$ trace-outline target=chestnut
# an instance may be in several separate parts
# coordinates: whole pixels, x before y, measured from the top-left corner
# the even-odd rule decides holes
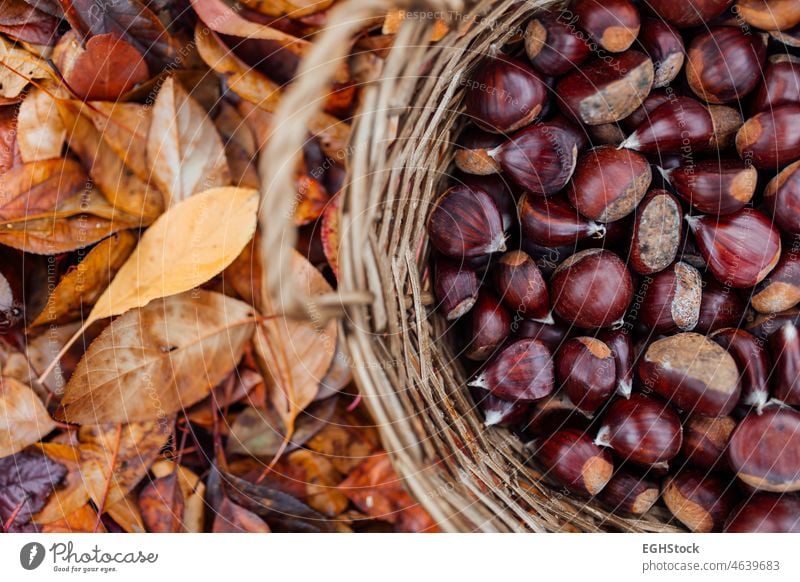
[[[526,53],[534,68],[544,75],[551,76],[559,76],[576,69],[587,59],[590,53],[590,48],[585,39],[576,34],[573,27],[565,23],[562,17],[550,11],[535,15],[528,23],[525,31],[524,40]]]
[[[694,331],[705,333],[725,327],[738,326],[744,320],[745,310],[745,304],[732,289],[723,286],[713,279],[705,282],[703,290],[698,321]]]
[[[739,479],[749,486],[760,491],[782,493],[800,490],[800,413],[787,407],[777,405],[766,409],[760,414],[753,412],[744,417],[732,434],[728,449],[728,456],[731,467]]]
[[[496,397],[513,402],[521,401],[528,402],[539,400],[551,394],[554,388],[554,369],[550,351],[542,342],[534,339],[520,339],[506,346],[492,358],[478,376],[471,381],[468,385],[489,390]]]
[[[778,227],[787,234],[794,235],[800,235],[800,160],[789,165],[769,182],[764,192],[764,210],[773,217]]]
[[[523,61],[504,54],[498,54],[484,58],[468,80],[465,101],[465,111],[469,118],[486,131],[504,134],[515,131],[532,123],[542,112],[548,96],[547,85],[531,66]]]
[[[771,110],[782,105],[793,104],[800,104],[800,58],[786,54],[778,54],[769,57],[763,81],[753,98],[752,108],[755,113]],[[800,8],[800,3],[796,4]]]
[[[551,280],[551,298],[554,310],[559,316],[568,322],[587,329],[596,329],[619,325],[633,297],[633,285],[631,277],[622,260],[612,252],[601,249],[588,249],[575,254],[560,264],[553,273]]]
[[[731,355],[719,345],[702,335],[691,332],[684,332],[652,342],[638,363],[637,372],[643,384],[688,413],[712,416],[728,415],[738,402],[741,390],[737,365]]]
[[[647,477],[642,477],[623,469],[618,469],[599,495],[600,500],[615,513],[620,511],[637,516],[643,515],[649,511],[658,499],[660,495],[660,488],[657,482]]]
[[[684,426],[684,438],[681,452],[687,463],[696,468],[708,471],[717,468],[718,464],[723,461],[730,437],[736,426],[736,421],[729,416],[714,417],[692,416],[686,422]]]
[[[633,379],[633,348],[629,332],[623,328],[616,330],[604,330],[598,335],[598,339],[602,341],[610,348],[615,361],[616,379],[616,393],[625,398],[630,397],[632,391]]]
[[[601,492],[613,475],[613,461],[610,454],[593,443],[589,436],[577,429],[564,429],[556,432],[538,444],[535,453],[536,458],[546,470],[546,474],[577,495],[594,496]]]
[[[733,495],[728,484],[718,477],[693,470],[683,470],[674,476],[667,478],[663,485],[662,492],[662,499],[672,514],[691,531],[697,533],[707,533],[720,530],[733,506],[734,500]]]
[[[479,361],[485,360],[491,356],[510,334],[512,318],[508,311],[491,292],[481,289],[471,312],[471,339],[467,354],[468,358]]]
[[[502,136],[484,131],[472,125],[461,134],[456,143],[454,161],[457,168],[463,172],[476,175],[490,175],[500,172],[500,165],[488,154],[504,141]]]
[[[495,267],[494,276],[495,287],[505,305],[514,313],[528,318],[551,322],[549,296],[547,285],[539,269],[531,258],[522,251],[511,251],[502,256]]]
[[[677,456],[681,449],[682,437],[682,426],[677,413],[664,403],[639,393],[634,393],[627,399],[620,399],[613,402],[605,412],[595,443],[612,449],[617,455],[625,460],[641,466],[666,467],[671,460]]]
[[[643,156],[635,152],[610,146],[600,146],[589,151],[580,157],[567,190],[567,195],[571,204],[586,218],[602,222],[612,222],[623,218],[634,211],[646,193],[652,178],[650,164]]]
[[[575,407],[573,403],[565,396],[559,393],[554,394],[534,403],[527,421],[523,425],[521,430],[526,436],[535,437],[548,436],[560,430],[567,429],[575,429],[584,432],[588,429],[591,421]]]
[[[730,513],[723,530],[726,533],[800,533],[800,498],[783,495],[773,495],[761,493],[754,495],[743,502]]]
[[[740,372],[741,394],[741,403],[746,406],[754,407],[760,412],[769,400],[769,381],[770,370],[769,357],[762,345],[762,341],[743,329],[731,328],[723,328],[712,333],[709,337],[728,351],[734,359]]]
[[[795,0],[737,0],[735,9],[738,16],[751,25],[762,30],[770,31],[790,29],[800,23],[800,4]]]
[[[653,88],[667,87],[678,75],[683,67],[685,58],[685,47],[681,36],[670,24],[665,21],[655,18],[643,18],[641,24],[641,28],[638,41],[644,51],[653,61],[655,70]]]
[[[462,186],[454,186],[441,195],[434,204],[429,217],[427,228],[431,242],[435,248],[448,257],[459,260],[504,251],[506,247],[506,237],[503,227],[501,215],[491,197],[485,191]]]
[[[777,331],[770,335],[769,340],[770,353],[772,354],[774,363],[772,381],[774,388],[773,394],[776,399],[786,404],[794,406],[800,406],[800,338],[798,338],[798,329],[794,323],[785,323]]]
[[[488,154],[500,163],[501,167],[516,184],[529,191],[538,194],[552,194],[562,189],[570,179],[577,163],[577,143],[573,134],[559,126],[547,123],[537,123],[518,132],[507,141]]]
[[[632,231],[630,247],[630,265],[633,270],[642,275],[649,275],[664,270],[675,260],[681,243],[682,231],[682,209],[678,200],[666,190],[652,190],[646,196],[637,209]]]
[[[760,212],[750,208],[745,208],[735,213],[719,217],[705,216],[687,216],[686,219],[710,271],[719,282],[735,288],[745,288],[752,287],[762,281],[777,264],[781,256],[781,241],[779,233],[772,225],[770,220]]]
[[[730,214],[743,208],[752,200],[758,181],[758,172],[754,167],[740,160],[726,159],[706,159],[693,164],[680,166],[662,173],[683,200],[687,202],[695,209],[702,213],[718,215]]]
[[[556,321],[549,323],[525,319],[517,323],[516,337],[521,338],[525,338],[536,339],[542,342],[553,352],[557,351],[570,335],[570,329],[560,321]]]
[[[501,174],[483,175],[476,175],[464,174],[455,177],[455,182],[471,189],[482,189],[491,197],[500,212],[504,230],[508,231],[515,222],[517,217],[516,206],[516,201],[510,190],[510,185]]]
[[[624,119],[641,105],[651,90],[654,76],[654,67],[649,57],[639,51],[630,50],[600,60],[596,59],[584,64],[581,68],[561,78],[556,85],[555,91],[563,110],[574,118],[587,125],[597,125],[616,122]]]
[[[800,103],[781,106],[769,111],[759,113],[747,120],[741,127],[736,135],[736,148],[741,158],[750,162],[759,169],[770,170],[776,170],[785,165],[800,159],[800,133],[793,130],[800,116]]]
[[[576,0],[571,3],[569,9],[577,18],[578,25],[588,34],[590,38],[607,51],[617,53],[627,50],[637,38],[641,25],[639,13],[635,5],[629,0]]]
[[[575,209],[565,202],[555,197],[544,198],[525,194],[520,198],[518,207],[520,224],[523,235],[537,244],[552,247],[567,245],[573,245],[582,239],[590,237],[601,238],[605,236],[606,230],[604,226],[583,218]]]
[[[800,301],[800,257],[795,249],[785,252],[775,269],[754,289],[751,298],[751,304],[756,311],[766,314],[781,312],[795,307]]]
[[[439,307],[448,321],[457,319],[470,311],[477,300],[479,287],[478,279],[475,271],[465,266],[461,266],[444,259],[440,259],[435,262],[434,275],[434,293],[439,303]]]
[[[572,137],[576,144],[579,153],[581,152],[589,146],[589,136],[586,127],[579,125],[562,114],[558,113],[547,120],[547,123],[553,126],[563,129]]]
[[[616,386],[616,365],[613,354],[608,346],[598,339],[589,337],[576,337],[565,341],[556,354],[555,360],[556,376],[562,389],[577,408],[588,415],[592,415],[609,400]]]
[[[549,278],[555,270],[558,265],[575,252],[575,244],[570,244],[555,246],[546,246],[538,244],[529,237],[523,236],[520,241],[520,246],[535,262],[544,275]],[[577,215],[573,208],[572,212]]]
[[[789,29],[769,31],[769,35],[778,42],[783,43],[785,47],[800,48],[800,25],[797,25]]]
[[[654,275],[652,279],[643,283],[643,297],[640,314],[641,321],[656,332],[663,334],[679,331],[690,331],[695,328],[699,317],[702,294],[702,279],[698,270],[686,263],[678,262],[671,267]]]
[[[488,392],[475,390],[474,396],[477,404],[484,416],[484,425],[488,427],[493,426],[511,426],[522,422],[530,412],[530,404],[523,402],[514,402],[506,401],[496,397]]]
[[[674,93],[669,93],[662,89],[654,89],[646,98],[640,107],[639,107],[621,122],[625,129],[629,131],[633,131],[648,120],[653,111],[674,97]]]
[[[743,101],[748,94],[755,89],[761,79],[766,55],[766,40],[759,34],[745,33],[739,26],[720,26],[711,28],[694,36],[687,49],[686,66],[686,75],[689,86],[696,95],[709,103],[720,104],[736,101]]]
[[[792,323],[796,325],[800,322],[800,308],[794,306],[794,308],[775,314],[756,314],[746,320],[744,328],[749,332],[758,338],[764,340],[786,323]]]
[[[619,122],[597,125],[585,126],[592,144],[596,146],[603,145],[609,145],[618,146],[626,137],[626,133]]]
[[[680,28],[686,28],[700,25],[722,14],[734,0],[646,0],[646,4],[661,18]]]

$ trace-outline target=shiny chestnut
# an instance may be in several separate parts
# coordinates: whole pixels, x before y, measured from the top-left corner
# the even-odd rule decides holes
[[[520,401],[531,402],[542,399],[551,394],[554,388],[554,369],[550,351],[542,342],[532,339],[520,339],[506,346],[490,360],[482,371],[468,385],[488,390],[495,396],[504,400],[514,402]]]
[[[724,523],[735,502],[730,486],[726,481],[713,475],[708,475],[703,472],[692,470],[684,470],[676,475],[666,479],[663,485],[662,494],[662,499],[672,514],[691,531],[697,533],[707,533],[721,530]]]
[[[630,397],[632,391],[633,381],[633,347],[629,331],[623,328],[616,330],[604,330],[598,334],[598,339],[602,341],[610,348],[615,361],[616,377],[616,393],[625,398]]]
[[[800,104],[782,105],[772,110],[759,113],[747,120],[738,131],[736,135],[736,148],[741,158],[750,162],[758,168],[766,170],[776,170],[783,166],[800,159],[800,133],[793,129],[800,118]]]
[[[589,36],[593,40],[607,51],[617,53],[622,52],[629,49],[638,36],[641,24],[639,13],[635,5],[629,0],[576,0],[570,4],[569,10],[576,15],[577,23]]]
[[[500,172],[500,165],[488,154],[504,141],[503,136],[483,131],[475,126],[471,126],[461,134],[456,143],[454,158],[456,167],[467,174],[478,175],[489,175]]]
[[[537,244],[549,247],[556,247],[564,245],[574,245],[580,240],[591,237],[596,238],[604,238],[606,231],[605,226],[584,218],[570,205],[556,197],[550,197],[546,198],[525,194],[520,199],[518,206],[520,223],[523,235]]]
[[[770,352],[773,357],[774,366],[772,372],[773,394],[776,399],[791,406],[800,406],[800,339],[796,325],[792,323],[785,323],[769,337]]]
[[[661,18],[680,28],[686,28],[700,25],[722,14],[734,0],[646,0],[647,6],[651,9]]]
[[[745,313],[745,304],[733,289],[726,287],[712,279],[705,281],[703,290],[698,321],[694,331],[706,333],[722,328],[740,325],[744,321]]]
[[[788,252],[784,252],[780,261],[773,271],[754,289],[751,298],[751,304],[756,311],[766,314],[782,312],[795,307],[800,301],[800,255],[795,248]]]
[[[791,235],[800,235],[800,160],[789,165],[769,182],[764,192],[764,210],[773,217],[776,224],[784,232]]]
[[[465,266],[459,265],[445,259],[441,259],[436,262],[434,270],[434,293],[439,303],[439,308],[448,320],[455,320],[469,312],[477,300],[479,288],[478,278],[475,271]]]
[[[777,54],[769,57],[763,80],[753,98],[752,106],[753,112],[769,111],[779,106],[791,104],[800,104],[800,58],[786,54]],[[800,3],[795,4],[800,8]]]
[[[503,255],[498,261],[494,271],[494,278],[495,288],[505,306],[514,313],[527,318],[551,322],[549,295],[547,285],[539,269],[531,257],[522,251],[512,251]]]
[[[662,173],[683,200],[700,212],[717,215],[730,214],[744,208],[752,199],[755,193],[758,181],[758,172],[754,167],[740,160],[726,159],[705,159],[694,164],[684,165]]]
[[[556,376],[561,388],[578,409],[589,415],[593,414],[608,401],[616,387],[616,365],[612,351],[604,342],[592,337],[576,337],[565,341],[556,354],[555,360]]]
[[[471,311],[471,340],[466,357],[475,360],[482,361],[490,357],[507,338],[511,331],[512,317],[508,310],[502,305],[495,295],[484,289],[479,292],[476,302]]]
[[[634,220],[630,246],[630,265],[633,270],[642,275],[648,275],[662,271],[672,264],[678,253],[681,244],[683,217],[680,202],[671,194],[664,190],[651,190],[638,207]]]
[[[613,475],[613,462],[610,454],[593,443],[590,437],[576,429],[564,429],[556,432],[537,445],[535,456],[545,469],[547,475],[577,495],[592,496],[601,492]]]
[[[794,0],[737,0],[735,8],[737,15],[750,25],[765,31],[786,30],[800,24],[800,4]]]
[[[614,474],[611,479],[600,493],[599,498],[612,512],[622,512],[636,516],[641,516],[648,512],[660,497],[660,487],[658,482],[648,477],[640,476],[624,469],[619,469]]]
[[[653,87],[658,88],[668,86],[678,75],[683,67],[685,59],[685,49],[682,37],[670,24],[665,21],[655,18],[643,18],[641,24],[641,29],[637,42],[654,63],[655,70]]]
[[[725,455],[730,437],[736,426],[736,421],[729,416],[714,417],[694,416],[688,419],[684,425],[684,438],[681,452],[687,463],[695,468],[708,471],[725,466]]]
[[[726,533],[800,533],[800,498],[783,495],[762,494],[754,495],[743,502],[730,513],[723,530]]]
[[[763,345],[763,341],[743,329],[731,328],[724,328],[713,332],[709,337],[728,351],[734,359],[740,372],[741,394],[741,403],[746,406],[754,407],[759,411],[763,409],[770,397],[769,379],[770,375],[770,359]]]
[[[534,16],[527,24],[524,39],[526,53],[534,68],[543,74],[549,76],[559,76],[576,69],[590,56],[590,49],[589,44],[583,36],[575,33],[574,25],[570,23],[573,18],[565,18],[565,15],[549,11]]]

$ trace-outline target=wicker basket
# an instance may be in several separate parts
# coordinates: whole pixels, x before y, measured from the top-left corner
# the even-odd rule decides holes
[[[446,342],[446,321],[427,307],[431,281],[425,276],[428,252],[425,224],[430,205],[440,191],[452,162],[453,140],[459,128],[463,80],[492,44],[500,46],[534,13],[554,1],[484,0],[465,9],[458,0],[398,1],[394,0],[347,0],[331,16],[331,23],[304,62],[299,76],[275,115],[275,132],[262,159],[262,176],[267,176],[261,220],[263,247],[276,262],[268,274],[267,291],[286,313],[321,320],[338,316],[357,384],[381,432],[384,444],[409,490],[445,531],[678,531],[658,509],[641,519],[628,519],[608,513],[593,501],[577,498],[541,478],[519,438],[499,428],[486,429],[465,388],[465,373]],[[434,18],[407,18],[378,80],[363,88],[361,108],[352,121],[352,134],[348,157],[348,182],[341,200],[340,282],[337,295],[309,300],[290,285],[288,260],[297,235],[292,226],[291,178],[293,165],[306,137],[307,122],[322,106],[328,83],[350,48],[348,40],[363,22],[398,7],[452,17],[451,34],[436,44],[427,42]]]

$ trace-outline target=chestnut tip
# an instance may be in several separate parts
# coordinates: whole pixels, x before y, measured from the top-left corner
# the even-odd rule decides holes
[[[607,231],[605,224],[595,222],[591,220],[590,226],[590,230],[593,231],[589,238],[597,239],[599,240],[605,238]]]
[[[503,419],[503,414],[498,410],[491,410],[485,413],[484,426],[488,428],[489,427],[495,426],[501,423]]]
[[[616,393],[620,396],[626,399],[630,399],[632,393],[633,387],[632,381],[628,379],[629,380],[620,380],[617,385]]]

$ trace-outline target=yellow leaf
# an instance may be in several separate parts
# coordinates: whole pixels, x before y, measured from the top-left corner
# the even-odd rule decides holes
[[[45,62],[40,58],[25,50],[16,47],[0,36],[0,96],[10,99],[17,97],[31,80],[46,78],[52,75],[51,71]]]
[[[20,105],[17,124],[17,140],[23,162],[32,162],[51,159],[60,157],[66,136],[66,131],[53,98],[46,92],[35,87],[28,94]]]
[[[55,425],[38,396],[29,387],[14,379],[7,377],[0,377],[0,458],[17,453],[29,445],[35,443],[52,431]]]

